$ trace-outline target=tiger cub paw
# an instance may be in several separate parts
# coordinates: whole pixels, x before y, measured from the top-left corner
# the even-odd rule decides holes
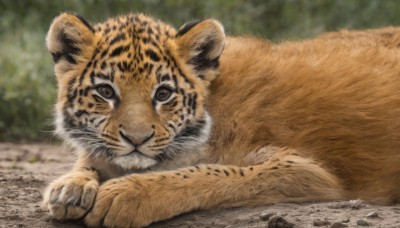
[[[83,217],[91,208],[96,196],[98,188],[99,188],[98,175],[96,171],[77,171],[62,176],[51,183],[45,190],[43,200],[43,207],[48,209],[52,217],[58,220],[78,219]]]

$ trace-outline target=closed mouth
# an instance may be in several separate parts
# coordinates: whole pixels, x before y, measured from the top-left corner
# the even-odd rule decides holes
[[[156,161],[159,163],[161,163],[167,160],[170,160],[171,158],[172,157],[168,156],[166,152],[162,152],[158,154],[153,157],[147,155],[143,153],[136,148],[134,148],[136,149],[127,154],[120,156],[122,157],[126,157],[131,156],[135,154],[138,155],[155,160]]]
[[[137,154],[148,158],[155,159],[151,157],[147,155],[146,155],[140,151],[136,148],[134,148],[136,149],[132,151],[129,153],[121,156],[130,156],[134,154]]]

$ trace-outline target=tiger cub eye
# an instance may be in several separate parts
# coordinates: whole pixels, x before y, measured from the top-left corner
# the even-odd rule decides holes
[[[173,90],[171,88],[165,87],[161,87],[159,88],[158,88],[155,94],[155,97],[154,98],[158,101],[163,102],[161,101],[166,101],[172,94]]]
[[[103,97],[109,99],[113,98],[115,95],[115,93],[112,87],[108,85],[100,85],[102,86],[98,86],[97,89],[96,89],[99,94]]]

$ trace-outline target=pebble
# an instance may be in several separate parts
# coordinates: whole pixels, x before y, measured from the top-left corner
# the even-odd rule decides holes
[[[36,208],[35,210],[35,214],[36,213],[47,212],[41,208]]]
[[[350,222],[350,218],[346,218],[348,219],[344,219],[340,222],[345,223],[349,223]]]
[[[366,221],[361,219],[357,221],[357,225],[360,226],[369,226],[370,224]]]
[[[336,222],[334,223],[329,227],[332,228],[342,228],[347,227],[349,226],[340,222]]]
[[[352,209],[359,209],[363,207],[365,207],[364,201],[360,200],[361,199],[357,199],[355,200],[350,200],[350,201],[334,203],[327,205],[328,208],[335,209],[351,208]]]
[[[326,220],[317,219],[313,221],[313,225],[316,226],[323,226],[330,225],[331,223],[325,219]]]
[[[371,213],[367,214],[367,218],[379,218],[379,216],[378,212],[374,211],[375,212],[369,212]]]
[[[363,201],[359,199],[355,200],[350,200],[349,202],[352,209],[360,209],[363,205]]]
[[[339,209],[348,207],[348,203],[346,202],[347,203],[343,203],[339,202],[341,203],[332,203],[327,206],[328,208],[333,209]]]
[[[259,215],[259,216],[262,221],[267,221],[273,216],[277,214],[276,212],[264,212]]]
[[[290,223],[283,218],[283,217],[276,215],[271,217],[268,223],[268,228],[293,228],[294,226],[294,224]]]

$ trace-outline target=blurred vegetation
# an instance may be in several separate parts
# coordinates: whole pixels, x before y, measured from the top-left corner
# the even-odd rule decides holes
[[[0,141],[47,140],[50,134],[52,119],[51,114],[56,94],[56,89],[52,66],[52,60],[45,47],[45,35],[49,25],[55,16],[64,11],[74,12],[84,16],[90,21],[99,22],[109,17],[131,12],[144,12],[169,22],[177,27],[192,19],[212,17],[221,20],[228,34],[251,34],[264,37],[276,41],[309,37],[327,31],[336,30],[340,28],[368,28],[400,24],[400,1],[394,0],[256,0],[214,0],[210,1],[188,0],[149,0],[143,1],[113,0],[77,0],[59,1],[37,0],[0,0]]]

